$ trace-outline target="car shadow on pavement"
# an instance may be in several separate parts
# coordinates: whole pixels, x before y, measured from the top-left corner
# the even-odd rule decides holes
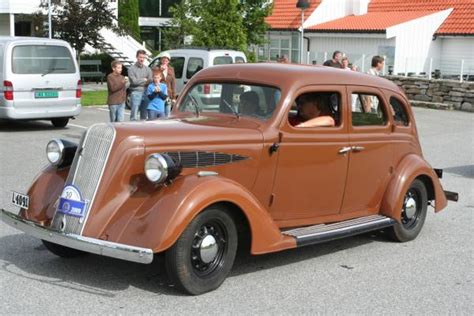
[[[464,177],[472,179],[474,179],[474,165],[462,165],[464,166],[460,166],[445,168],[443,170],[444,172],[458,175]]]
[[[61,128],[54,127],[50,121],[41,120],[27,121],[18,121],[4,120],[0,120],[0,132],[16,132],[33,131],[56,130],[60,130],[67,129],[67,127]]]
[[[2,273],[14,274],[16,278],[22,278],[50,285],[101,296],[113,298],[121,292],[132,286],[143,290],[161,295],[181,296],[186,295],[179,291],[170,283],[164,267],[163,256],[156,256],[155,260],[149,265],[139,264],[91,254],[80,257],[68,259],[60,258],[50,253],[38,239],[20,233],[0,238],[0,247],[1,251],[0,262]],[[275,253],[257,256],[239,253],[229,277],[251,273],[312,259],[377,241],[382,242],[387,241],[380,233],[376,232],[317,245]]]

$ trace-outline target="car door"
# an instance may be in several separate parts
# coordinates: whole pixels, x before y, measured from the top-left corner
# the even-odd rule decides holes
[[[347,86],[348,101],[351,103],[349,119],[349,142],[351,148],[345,193],[341,213],[360,213],[373,214],[379,211],[381,200],[393,170],[392,157],[392,140],[390,120],[387,114],[389,112],[385,99],[379,89],[369,87],[353,86]]]
[[[315,86],[299,91],[296,96],[311,92],[332,93],[338,96],[337,107],[337,125],[333,127],[318,127],[304,128],[291,126],[286,116],[281,125],[279,146],[277,151],[278,159],[273,189],[271,212],[274,219],[280,222],[280,226],[291,225],[295,226],[312,223],[318,218],[339,213],[343,196],[348,162],[348,147],[347,120],[342,109],[346,106],[345,87],[323,86]],[[292,111],[288,110],[290,117]]]

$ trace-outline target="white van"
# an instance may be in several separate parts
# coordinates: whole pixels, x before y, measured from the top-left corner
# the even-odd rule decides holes
[[[245,63],[247,60],[245,54],[239,51],[223,49],[190,48],[189,48],[184,49],[178,49],[165,51],[152,60],[149,66],[152,68],[158,65],[161,56],[160,55],[166,52],[170,54],[171,58],[170,63],[174,69],[176,78],[177,93],[179,94],[182,90],[184,86],[194,74],[203,69],[214,65],[238,63]],[[208,94],[212,93],[212,87],[209,87]]]
[[[81,108],[80,100],[81,96],[81,85],[79,69],[70,45],[66,41],[52,39],[28,37],[0,37],[0,118],[7,119],[19,119],[23,120],[38,119],[50,120],[55,127],[62,127],[66,126],[70,118],[79,115]]]

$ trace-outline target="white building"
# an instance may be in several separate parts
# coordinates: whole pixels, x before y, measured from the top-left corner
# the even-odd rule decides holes
[[[390,69],[394,74],[427,73],[438,69],[445,75],[474,74],[474,0],[324,0],[320,1],[312,0],[309,8],[304,11],[304,63],[321,63],[332,57],[332,52],[336,50],[344,52],[352,63],[364,71],[368,70],[373,55],[386,56],[386,72]],[[300,62],[301,10],[296,7],[296,1],[274,0],[274,11],[267,21],[271,28],[268,34],[269,44],[259,49],[259,58],[274,60],[277,55],[288,55],[293,62]]]

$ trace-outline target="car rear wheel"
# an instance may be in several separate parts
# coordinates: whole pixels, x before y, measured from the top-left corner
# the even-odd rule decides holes
[[[52,253],[60,257],[65,258],[72,258],[85,255],[88,253],[79,250],[67,247],[57,244],[42,240],[43,243],[46,248]]]
[[[65,127],[68,124],[69,118],[53,118],[55,119],[51,119],[51,121],[54,127],[61,128]]]
[[[404,242],[412,240],[416,238],[420,232],[426,219],[428,202],[427,197],[427,190],[422,180],[416,179],[410,186],[405,195],[403,205],[401,212],[401,222],[394,225],[389,232],[391,236],[395,241]]]
[[[233,219],[223,207],[211,207],[198,215],[188,226],[172,247],[166,252],[165,256],[166,268],[169,276],[176,286],[189,294],[196,295],[211,291],[219,287],[223,282],[231,270],[235,258],[237,247],[237,231]]]

